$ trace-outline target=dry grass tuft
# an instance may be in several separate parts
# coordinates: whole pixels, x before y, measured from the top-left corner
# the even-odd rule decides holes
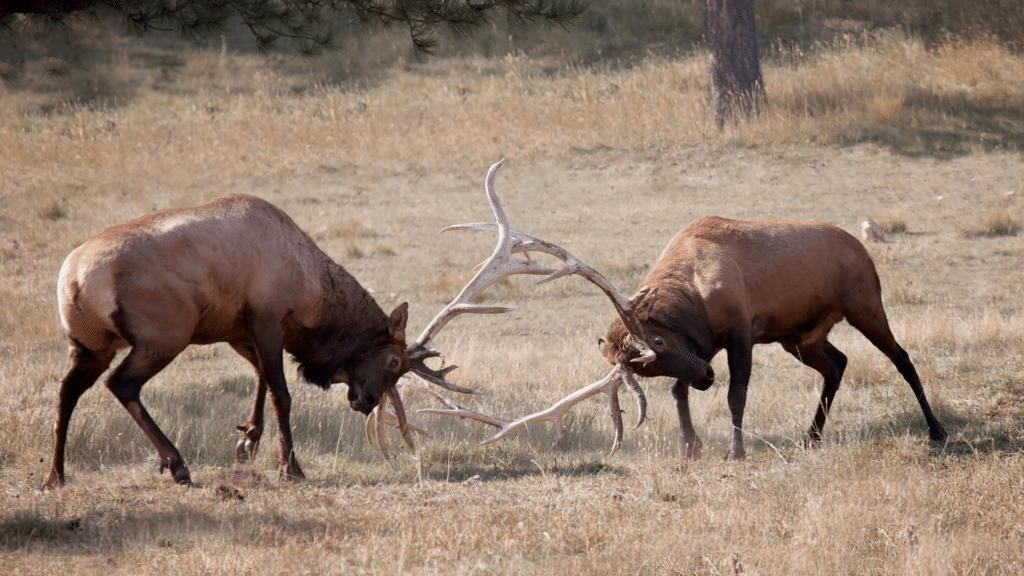
[[[1020,221],[1014,218],[1008,213],[1004,211],[998,211],[990,214],[977,225],[973,228],[962,230],[962,235],[969,238],[980,237],[987,237],[991,238],[1002,237],[1014,237],[1018,235],[1022,229],[1022,225]]]
[[[67,215],[64,205],[64,201],[60,200],[52,200],[52,201],[40,207],[38,211],[38,215],[40,218],[52,221],[56,221],[65,218]]]
[[[878,223],[887,234],[906,234],[909,230],[909,224],[906,216],[900,215],[896,215],[883,218]]]

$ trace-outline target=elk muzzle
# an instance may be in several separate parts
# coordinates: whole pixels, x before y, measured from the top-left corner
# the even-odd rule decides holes
[[[368,392],[361,386],[349,385],[348,398],[351,409],[364,414],[368,415],[376,408],[380,401],[380,398]]]
[[[714,371],[710,365],[706,365],[705,373],[702,378],[700,378],[691,382],[692,387],[700,391],[707,391],[714,383],[715,376]]]

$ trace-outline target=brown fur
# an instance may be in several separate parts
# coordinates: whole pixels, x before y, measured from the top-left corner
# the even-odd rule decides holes
[[[718,351],[727,350],[730,375],[728,398],[734,431],[728,458],[740,459],[745,456],[742,440],[742,420],[750,374],[752,345],[779,342],[787,351],[825,377],[820,404],[808,434],[812,443],[818,442],[830,406],[841,380],[848,359],[826,339],[833,325],[844,319],[865,335],[879,350],[886,354],[909,383],[922,408],[933,441],[945,440],[945,431],[932,414],[912,361],[892,336],[882,304],[879,279],[870,256],[857,238],[825,222],[805,223],[777,220],[746,222],[711,216],[693,222],[672,239],[642,284],[658,290],[656,298],[642,320],[648,343],[657,354],[656,360],[644,366],[631,365],[640,376],[673,376],[672,390],[677,402],[685,457],[700,458],[701,444],[691,424],[688,403],[688,387],[706,390],[714,381],[709,362]],[[631,354],[623,344],[626,332],[620,320],[614,321],[601,348],[610,364],[628,361]]]
[[[132,350],[105,382],[156,446],[163,468],[169,468],[176,483],[191,482],[182,457],[153,421],[138,398],[141,387],[189,345],[227,342],[255,367],[259,383],[253,413],[242,429],[252,457],[262,433],[264,397],[269,388],[281,436],[280,473],[286,477],[303,477],[293,452],[289,422],[290,398],[283,372],[283,349],[294,355],[304,379],[325,389],[335,382],[347,382],[351,407],[368,414],[409,365],[404,353],[407,306],[402,304],[388,317],[352,276],[330,259],[281,209],[253,196],[232,195],[196,207],[163,210],[99,232],[66,257],[58,282],[59,313],[68,339],[71,367],[60,386],[52,466],[44,485],[56,486],[64,483],[64,453],[68,423],[80,395],[94,383],[122,347]]]

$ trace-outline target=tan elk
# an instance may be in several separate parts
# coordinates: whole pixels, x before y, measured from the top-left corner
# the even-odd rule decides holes
[[[705,216],[684,229],[670,242],[634,297],[627,299],[601,276],[561,248],[508,228],[512,252],[536,251],[555,255],[567,263],[554,277],[577,272],[602,287],[620,313],[599,345],[606,359],[615,368],[608,376],[566,397],[545,410],[509,421],[478,413],[443,398],[449,408],[420,411],[471,418],[501,428],[485,445],[538,422],[549,421],[557,426],[557,442],[562,436],[562,418],[576,403],[604,391],[609,397],[616,434],[611,453],[619,447],[623,432],[616,389],[624,382],[637,394],[640,426],[645,416],[646,401],[633,375],[673,377],[671,388],[679,416],[684,457],[699,459],[703,447],[693,428],[688,405],[688,387],[706,390],[715,382],[710,359],[721,350],[727,350],[730,379],[728,399],[734,429],[727,459],[744,459],[742,425],[754,345],[775,342],[825,378],[818,409],[808,433],[810,443],[817,443],[847,363],[847,358],[826,339],[833,326],[845,318],[892,361],[919,401],[933,441],[944,442],[947,433],[932,413],[912,361],[892,335],[882,303],[879,277],[868,253],[855,237],[828,223],[803,223],[777,220],[745,222]],[[455,229],[494,230],[494,224],[470,224]]]
[[[323,388],[339,382],[348,383],[351,408],[368,414],[411,366],[405,343],[407,305],[403,302],[388,317],[350,274],[331,260],[283,211],[254,196],[231,195],[197,207],[162,210],[101,231],[72,252],[61,267],[57,291],[59,310],[69,347],[70,368],[60,385],[51,469],[43,484],[48,487],[63,485],[67,428],[78,399],[104,373],[119,349],[130,348],[129,353],[107,378],[106,385],[158,450],[161,473],[166,467],[176,483],[191,484],[190,472],[177,449],[161,431],[140,401],[140,388],[191,344],[225,342],[255,367],[259,391],[251,417],[240,427],[249,452],[240,451],[239,458],[253,456],[263,430],[263,394],[269,389],[280,435],[279,473],[286,478],[304,477],[294,454],[290,426],[290,396],[285,379],[282,352],[286,350],[294,357],[305,380]]]
[[[108,367],[119,349],[131,349],[106,380],[106,384],[158,450],[161,471],[168,469],[176,483],[191,484],[190,474],[179,452],[153,420],[140,401],[140,388],[191,344],[225,342],[254,366],[258,382],[252,414],[242,427],[236,455],[239,462],[253,459],[263,432],[265,396],[269,390],[280,435],[279,473],[285,478],[296,479],[304,477],[294,454],[290,424],[290,397],[284,373],[283,351],[291,353],[304,380],[326,389],[336,383],[347,383],[350,407],[367,415],[368,431],[395,419],[410,447],[409,426],[395,384],[409,369],[425,380],[456,391],[468,392],[447,382],[444,376],[452,367],[436,372],[423,361],[440,354],[429,347],[430,340],[451,316],[437,319],[412,346],[406,348],[407,305],[403,302],[388,316],[345,269],[331,260],[282,210],[254,196],[232,195],[195,207],[163,210],[98,232],[68,256],[60,271],[57,291],[59,311],[69,348],[70,368],[60,384],[51,468],[43,483],[48,487],[64,485],[64,461],[69,422],[79,398]],[[394,416],[384,410],[389,403],[394,406]],[[376,443],[387,456],[383,438]]]

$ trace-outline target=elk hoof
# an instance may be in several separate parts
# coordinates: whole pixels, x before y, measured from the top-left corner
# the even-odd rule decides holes
[[[948,438],[947,434],[944,429],[940,425],[937,428],[929,430],[929,434],[932,441],[938,443],[945,444]]]
[[[261,430],[255,427],[237,426],[237,428],[241,433],[241,437],[236,445],[236,462],[240,464],[250,463],[254,461],[259,447],[260,442]]]
[[[816,449],[820,447],[821,443],[821,435],[812,430],[811,429],[806,437],[803,442],[803,449]]]
[[[726,461],[742,461],[746,458],[744,450],[739,450],[731,449],[726,455],[724,459]]]
[[[175,484],[191,486],[192,482],[187,468],[184,463],[179,459],[175,459],[171,457],[167,457],[160,461],[159,473],[162,474],[165,469],[169,471]]]
[[[43,481],[42,488],[44,490],[54,489],[63,487],[65,480],[62,474],[60,474],[55,471],[51,470]]]
[[[305,476],[301,469],[295,460],[289,463],[282,463],[279,467],[279,475],[280,479],[288,481],[297,481],[304,480]]]
[[[683,459],[694,461],[699,461],[702,457],[702,442],[698,439],[695,438],[692,442],[683,441],[682,452]]]
[[[259,446],[259,442],[244,438],[239,440],[236,446],[236,461],[240,464],[246,464],[254,461]]]

